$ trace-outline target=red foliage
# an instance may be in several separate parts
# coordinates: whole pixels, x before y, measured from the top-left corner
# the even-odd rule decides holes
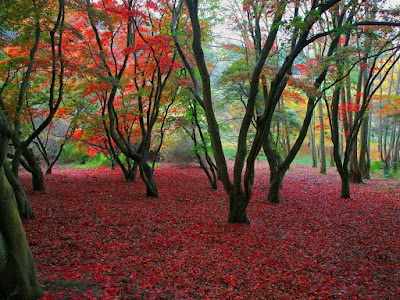
[[[180,169],[162,166],[155,171],[161,197],[157,199],[146,198],[143,183],[125,182],[120,171],[99,170],[56,169],[53,175],[46,177],[47,192],[30,192],[30,182],[27,175],[21,176],[38,219],[25,223],[28,238],[37,264],[39,278],[49,286],[45,298],[86,299],[311,299],[341,298],[346,299],[400,299],[400,191],[398,182],[374,179],[363,185],[352,185],[352,199],[339,199],[340,179],[332,170],[327,176],[318,175],[318,170],[298,165],[288,172],[282,192],[283,203],[275,205],[264,202],[268,183],[266,166],[262,164],[255,182],[253,198],[248,210],[252,225],[227,224],[228,204],[225,193],[207,188],[205,176],[200,169]],[[58,291],[54,286],[62,280],[70,283]]]

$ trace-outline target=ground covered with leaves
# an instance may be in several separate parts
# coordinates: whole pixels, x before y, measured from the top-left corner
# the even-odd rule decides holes
[[[248,211],[252,225],[227,224],[228,200],[223,190],[213,191],[208,187],[205,176],[200,169],[162,166],[156,170],[156,178],[161,196],[157,199],[146,197],[143,183],[125,182],[119,170],[112,171],[106,168],[85,170],[74,168],[60,168],[46,178],[46,192],[32,192],[28,174],[22,177],[23,182],[37,218],[24,224],[36,262],[39,276],[45,290],[45,298],[50,299],[279,299],[347,298],[400,299],[400,182],[373,178],[362,185],[351,185],[352,199],[340,199],[340,180],[333,170],[326,176],[319,175],[317,169],[296,164],[287,174],[282,191],[282,204],[272,204],[265,201],[268,184],[267,166],[260,164],[255,183],[254,192]]]

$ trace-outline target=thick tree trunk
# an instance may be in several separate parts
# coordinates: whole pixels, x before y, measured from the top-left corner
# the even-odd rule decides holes
[[[355,140],[353,145],[353,149],[351,154],[350,165],[350,181],[353,183],[363,183],[363,180],[361,171],[359,167],[357,153],[357,140]]]
[[[139,163],[134,161],[133,164],[129,162],[130,160],[131,159],[127,158],[128,162],[127,168],[124,167],[123,170],[125,170],[124,175],[125,180],[128,181],[133,182],[137,182],[137,176],[139,165]]]
[[[32,254],[29,248],[22,223],[18,211],[12,188],[6,178],[3,167],[0,170],[0,299],[36,299],[43,296],[43,292],[36,276],[36,269]]]
[[[250,222],[247,215],[246,209],[250,199],[246,199],[245,195],[243,194],[237,195],[231,194],[230,197],[230,206],[228,220],[229,223],[237,223],[250,224]]]
[[[341,182],[341,198],[348,199],[350,198],[350,176],[349,172],[345,171],[344,172],[340,172]]]
[[[282,186],[283,175],[277,171],[275,172],[271,172],[270,184],[270,188],[269,188],[267,200],[270,202],[276,203],[280,203],[280,190]]]
[[[141,177],[144,182],[146,186],[146,195],[152,197],[158,197],[158,190],[153,175],[153,171],[151,167],[146,163],[141,163],[139,164],[139,168],[141,175]]]
[[[125,177],[126,180],[129,181],[133,182],[137,182],[137,175],[138,169],[138,165],[139,164],[135,163],[134,164],[129,170]]]
[[[18,178],[14,174],[11,170],[6,161],[3,163],[5,175],[7,178],[7,180],[12,187],[14,192],[14,196],[15,196],[18,209],[21,219],[34,219],[34,214],[32,210],[26,194],[23,189],[21,184]]]
[[[43,173],[39,164],[37,161],[32,149],[28,148],[28,149],[24,150],[23,154],[24,156],[27,160],[29,165],[32,172],[32,180],[33,190],[40,191],[46,190],[45,189],[44,178]]]
[[[4,165],[11,172],[8,166],[5,162],[9,137],[10,133],[10,129],[4,117],[0,111],[0,299],[36,299],[43,296],[43,292],[36,276],[36,269],[32,254],[28,244],[21,219],[19,215],[16,201],[13,190],[7,179],[4,170]]]

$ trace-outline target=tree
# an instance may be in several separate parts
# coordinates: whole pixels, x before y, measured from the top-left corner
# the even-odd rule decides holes
[[[89,52],[98,75],[108,87],[107,94],[107,124],[110,137],[122,153],[134,161],[139,167],[141,178],[145,183],[148,196],[158,197],[158,192],[153,175],[153,170],[147,162],[151,145],[152,131],[160,115],[160,107],[166,100],[163,96],[170,76],[177,66],[169,38],[165,31],[167,22],[166,15],[163,11],[162,3],[158,5],[152,1],[136,2],[131,0],[120,3],[116,1],[110,1],[106,3],[92,3],[88,0],[78,2],[87,15],[88,24],[92,34],[88,36],[89,49],[97,49],[95,54]],[[125,102],[131,109],[134,103],[136,116],[130,112],[132,117],[138,119],[139,144],[136,149],[123,129],[122,116],[124,111],[118,108],[123,107]],[[162,13],[158,15],[154,12],[160,9]]]
[[[176,8],[172,28],[177,48],[190,74],[195,86],[195,97],[204,108],[215,159],[221,180],[230,200],[230,208],[228,222],[249,223],[246,210],[250,200],[254,171],[254,164],[260,150],[268,136],[273,114],[284,89],[287,85],[288,77],[295,59],[305,47],[317,39],[319,35],[309,37],[310,30],[322,14],[336,4],[339,1],[331,1],[321,4],[314,3],[309,7],[308,12],[305,16],[300,28],[293,28],[293,46],[280,67],[274,75],[268,90],[264,92],[264,99],[265,107],[263,114],[259,116],[256,133],[249,152],[247,149],[247,141],[250,125],[254,115],[261,74],[266,60],[276,40],[277,35],[282,26],[285,9],[288,3],[283,1],[268,6],[264,3],[252,3],[256,20],[258,15],[266,9],[271,9],[272,20],[270,30],[263,46],[261,46],[261,39],[257,42],[259,54],[252,70],[249,93],[245,112],[238,137],[238,146],[233,173],[233,183],[230,178],[223,149],[219,130],[212,103],[210,76],[207,67],[202,46],[202,35],[198,12],[200,4],[195,0],[185,0],[190,18],[193,32],[192,49],[196,62],[197,68],[200,74],[202,87],[202,96],[197,88],[198,83],[194,73],[180,46],[176,31],[177,19],[182,9],[182,0]],[[274,152],[269,149],[267,154],[271,169],[277,169],[277,160],[270,155]],[[271,186],[277,186],[278,194],[282,176],[271,177]],[[247,5],[243,9],[249,9]],[[263,86],[264,91],[267,86]]]
[[[18,212],[18,209],[13,189],[9,183],[5,174],[5,167],[4,163],[6,159],[9,140],[12,134],[12,130],[9,125],[8,121],[2,112],[0,112],[0,298],[5,299],[36,299],[43,296],[43,292],[39,282],[36,276],[36,269],[32,254],[28,245],[22,222]]]
[[[350,176],[349,165],[351,158],[353,147],[362,124],[366,112],[375,93],[376,93],[391,70],[400,57],[397,53],[399,46],[394,43],[398,39],[398,35],[394,30],[393,35],[384,40],[377,41],[372,52],[367,57],[363,56],[356,62],[366,61],[366,59],[371,58],[371,62],[363,67],[368,68],[367,74],[363,80],[362,90],[356,94],[357,102],[350,102],[352,98],[350,94],[352,89],[338,81],[335,85],[331,104],[326,106],[329,112],[332,137],[334,148],[333,154],[336,166],[342,180],[341,195],[342,198],[350,198]],[[343,61],[349,62],[349,53],[344,51],[341,57],[336,57],[337,73],[338,77],[348,76],[355,64],[351,68],[346,70],[347,63],[343,63]],[[342,160],[339,153],[339,118],[342,116],[345,120],[345,149]],[[344,46],[348,45],[351,35],[347,35]],[[346,94],[349,101],[340,103],[340,101]],[[349,116],[348,112],[354,112],[354,116]]]
[[[395,69],[393,67],[390,78],[389,83],[386,89],[381,86],[379,94],[373,98],[373,103],[372,110],[377,119],[374,123],[375,127],[375,131],[378,139],[378,147],[383,168],[384,173],[388,174],[391,169],[396,172],[399,155],[399,131],[400,133],[399,125],[399,104],[398,100],[399,96],[399,88],[394,89],[394,81]],[[399,84],[399,80],[397,80],[397,85]]]
[[[324,117],[323,110],[323,105],[322,101],[319,101],[318,104],[319,123],[320,133],[320,138],[319,149],[321,165],[320,166],[320,173],[322,174],[326,174],[326,164],[325,135]]]
[[[9,5],[2,3],[6,16],[4,25],[10,34],[9,41],[15,45],[9,45],[4,49],[7,55],[6,62],[7,67],[6,78],[1,89],[0,106],[12,129],[11,139],[14,152],[9,154],[12,159],[12,172],[5,166],[6,173],[8,180],[14,189],[20,213],[23,218],[32,218],[33,214],[26,196],[18,180],[18,169],[23,155],[26,159],[28,167],[32,174],[33,186],[35,190],[44,190],[43,173],[32,152],[29,147],[36,137],[48,126],[62,101],[63,91],[64,65],[62,53],[62,36],[64,25],[64,1],[60,0],[54,3],[34,3],[28,7],[26,14],[19,15],[20,2]],[[29,115],[28,111],[34,109],[36,93],[32,93],[33,75],[40,70],[37,58],[39,54],[42,55],[42,63],[47,54],[50,58],[50,69],[51,77],[47,93],[43,101],[47,106],[44,112],[46,116],[42,123],[38,125],[34,131],[23,132],[25,116]],[[45,29],[49,34],[49,48],[39,46]],[[19,19],[23,25],[13,22]],[[54,6],[56,6],[57,15],[54,14]],[[25,45],[30,45],[30,51]],[[22,78],[18,75],[22,72]],[[9,24],[19,24],[13,26]],[[46,73],[47,69],[42,71]]]

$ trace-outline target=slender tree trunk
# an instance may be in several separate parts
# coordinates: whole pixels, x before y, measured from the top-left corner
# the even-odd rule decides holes
[[[392,164],[392,168],[393,172],[396,172],[398,167],[399,160],[400,142],[400,123],[399,125],[396,134],[397,135],[394,150]]]
[[[27,160],[29,165],[32,172],[32,180],[33,190],[40,191],[46,190],[45,189],[44,178],[43,173],[39,164],[37,161],[32,149],[28,148],[24,150],[23,154],[24,156]]]
[[[321,161],[320,169],[320,173],[322,174],[326,174],[327,170],[326,169],[326,162],[325,143],[325,136],[324,119],[323,112],[322,101],[320,101],[319,100],[318,105],[320,132],[320,163]]]
[[[36,275],[36,269],[33,257],[28,244],[22,222],[18,212],[18,208],[14,194],[13,189],[9,183],[5,174],[4,165],[11,172],[5,162],[9,138],[11,129],[7,124],[5,119],[0,111],[0,299],[36,299],[43,296],[43,292]]]
[[[56,164],[62,153],[66,143],[66,139],[60,146],[59,148],[56,156],[48,166],[47,166],[45,174],[48,175],[52,174],[52,169],[55,164]]]
[[[339,118],[339,103],[341,88],[337,87],[333,93],[331,117],[331,137],[333,145],[332,155],[338,172],[341,178],[341,197],[346,199],[350,198],[350,176],[347,163],[349,159],[349,154],[347,150],[344,154],[344,159],[343,163],[342,160],[339,149],[340,149]],[[346,149],[348,146],[349,141],[346,141]]]
[[[342,160],[344,159],[344,155],[345,141],[344,128],[343,124],[342,123],[339,127],[339,154]]]
[[[331,151],[329,151],[330,157],[330,166],[333,167],[335,166],[335,162],[333,152],[334,151],[332,145],[329,150]]]
[[[362,177],[369,179],[370,177],[370,173],[368,165],[370,164],[368,163],[369,157],[369,152],[370,148],[369,145],[370,137],[369,139],[370,131],[370,118],[367,114],[363,122],[361,130],[360,143],[360,165],[359,163],[361,174],[362,172]]]
[[[315,124],[315,116],[313,113],[312,122],[310,126],[309,125],[310,137],[310,142],[312,157],[312,167],[317,167],[317,155],[315,137],[315,128],[314,130]]]

